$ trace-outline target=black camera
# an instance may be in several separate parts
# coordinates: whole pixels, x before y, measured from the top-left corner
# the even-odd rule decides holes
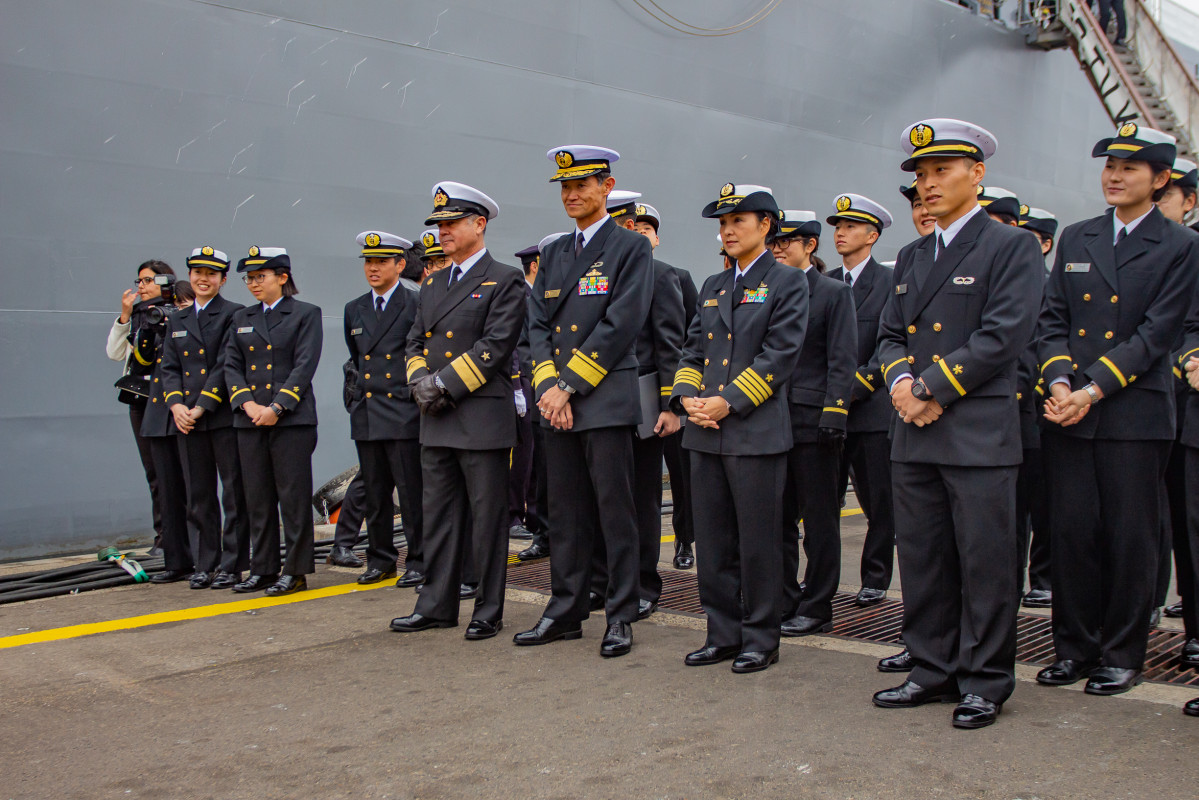
[[[161,326],[165,323],[167,316],[176,311],[176,289],[175,284],[176,278],[172,275],[160,274],[154,276],[154,283],[160,287],[162,303],[153,305],[146,309],[144,320],[145,324],[151,326]]]

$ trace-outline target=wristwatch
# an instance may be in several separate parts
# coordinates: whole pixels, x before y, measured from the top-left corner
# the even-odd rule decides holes
[[[1100,398],[1095,385],[1093,381],[1084,386],[1083,389],[1089,396],[1092,404],[1099,402]]]
[[[573,394],[577,391],[562,379],[557,380],[557,387],[561,390],[566,392],[569,394]]]
[[[918,400],[926,402],[933,400],[933,396],[921,378],[914,381],[911,388],[912,395]]]
[[[284,413],[284,409],[280,404],[276,402],[272,402],[269,407],[273,410],[277,417],[282,417]]]

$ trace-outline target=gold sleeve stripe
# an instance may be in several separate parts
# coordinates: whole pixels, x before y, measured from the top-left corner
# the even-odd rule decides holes
[[[1178,361],[1180,365],[1184,363],[1189,357],[1199,352],[1199,348],[1194,348],[1181,356]]]
[[[673,386],[661,386],[660,389],[660,395],[664,397],[668,397],[672,394]]]
[[[855,372],[857,379],[871,392],[875,391],[875,387],[868,381],[862,376],[860,372]]]
[[[296,399],[299,403],[302,399],[299,394],[298,394],[293,391],[286,389],[279,390],[289,395]]]
[[[1114,363],[1109,360],[1106,356],[1102,356],[1098,360],[1109,368],[1118,379],[1122,388],[1127,386],[1127,381],[1122,373]]]
[[[702,380],[702,372],[693,368],[681,367],[676,371],[676,383],[680,377],[683,376],[697,380]]]
[[[946,359],[941,359],[937,362],[953,387],[959,394],[959,396],[964,396],[966,391],[955,377],[948,366]]]
[[[1173,373],[1177,378],[1182,379],[1183,375],[1182,371],[1177,367],[1173,367]]]
[[[693,386],[697,389],[701,387],[702,376],[698,371],[690,369],[680,369],[676,374],[674,382],[674,386],[685,385]]]
[[[752,368],[746,368],[742,374],[742,376],[747,378],[764,393],[764,397],[767,398],[773,394],[773,390],[768,383],[761,378]]]
[[[150,366],[152,362],[144,359],[138,349],[134,349],[134,355],[137,361],[143,366]]]
[[[218,402],[221,402],[221,398],[216,394],[207,390],[203,390],[201,394],[205,396],[209,397]]]
[[[592,367],[602,376],[606,376],[608,371],[591,358],[580,352],[578,353],[574,354]]]
[[[595,367],[589,359],[585,359],[581,354],[575,353],[567,363],[566,367],[574,371],[584,380],[593,386],[597,386],[606,374],[603,370]]]
[[[242,388],[242,389],[235,391],[231,397],[231,400],[237,397],[240,393],[250,392],[250,389],[246,388]]]
[[[1061,360],[1070,361],[1070,357],[1067,355],[1058,355],[1060,356],[1055,356],[1049,359],[1043,364],[1041,366],[1041,373],[1043,374],[1046,368],[1051,364],[1057,361]]]
[[[458,376],[463,382],[469,392],[473,392],[482,386],[483,382],[480,376],[469,361],[464,354],[450,362],[450,365]]]
[[[426,359],[422,356],[416,356],[409,359],[407,363],[406,370],[407,376],[410,380],[412,376],[418,369],[427,368],[427,364]]]
[[[183,393],[181,391],[175,390],[164,395],[164,400],[168,399],[172,396],[177,394],[178,395],[183,396]]]
[[[1036,392],[1042,396],[1044,396],[1044,390],[1039,385],[1034,387]]]
[[[884,381],[889,380],[888,375],[889,370],[896,366],[896,365],[909,363],[906,358],[902,358],[893,362],[884,368],[883,372],[884,374]]]
[[[545,380],[557,378],[557,373],[554,365],[552,361],[546,361],[538,364],[534,367],[534,383],[539,384]]]
[[[733,380],[733,384],[743,391],[756,406],[760,405],[768,398],[762,395],[761,390],[749,383],[743,373]]]
[[[825,407],[822,412],[833,412],[840,413],[848,415],[848,409],[837,407]]]

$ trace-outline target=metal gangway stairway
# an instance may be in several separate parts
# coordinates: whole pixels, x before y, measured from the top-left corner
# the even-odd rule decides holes
[[[1021,6],[1016,20],[1024,31],[1028,46],[1046,50],[1067,47],[1073,51],[1114,124],[1135,119],[1177,136],[1180,154],[1194,159],[1199,131],[1199,83],[1163,32],[1142,0],[1123,0],[1127,18],[1126,46],[1118,49],[1108,40],[1086,0],[1017,0]]]

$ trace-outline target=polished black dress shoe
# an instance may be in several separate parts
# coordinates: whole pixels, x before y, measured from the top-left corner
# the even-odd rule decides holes
[[[266,596],[276,597],[283,596],[306,590],[307,587],[305,575],[282,575],[275,583],[265,589]]]
[[[974,694],[965,694],[954,711],[952,717],[952,725],[957,728],[968,729],[975,729],[985,727],[994,723],[1001,712],[1002,704],[998,704]]]
[[[757,672],[765,670],[771,665],[779,661],[779,650],[775,649],[769,652],[757,651],[740,652],[733,661],[731,668],[732,672],[742,674]]]
[[[233,573],[218,571],[213,577],[209,588],[214,589],[231,589],[243,580],[240,572]]]
[[[673,561],[673,565],[675,569],[684,570],[691,569],[695,564],[693,548],[690,543],[676,541],[675,554]]]
[[[604,657],[615,657],[627,654],[631,651],[633,636],[631,623],[612,623],[608,625],[600,647],[600,654]]]
[[[639,600],[638,607],[637,620],[643,620],[649,617],[658,609],[658,603],[645,600]]]
[[[781,636],[794,637],[799,637],[819,633],[824,633],[832,631],[833,625],[830,621],[812,617],[802,616],[796,616],[783,622],[780,630]]]
[[[530,540],[533,538],[533,534],[522,524],[515,524],[510,527],[509,534],[509,539],[526,540]]]
[[[605,607],[605,598],[601,595],[595,592],[589,592],[589,611],[595,612],[603,610]]]
[[[1032,589],[1025,594],[1021,601],[1022,606],[1028,608],[1052,608],[1052,591],[1044,589]]]
[[[1181,618],[1183,615],[1183,604],[1180,602],[1166,606],[1163,610],[1164,616],[1171,618]]]
[[[1102,666],[1095,669],[1091,674],[1085,688],[1086,693],[1096,695],[1107,696],[1124,693],[1130,690],[1143,682],[1143,673],[1139,670]]]
[[[535,537],[532,545],[517,554],[518,560],[523,562],[533,560],[550,557],[550,550],[548,540],[543,534],[539,537]]]
[[[396,582],[397,587],[403,588],[419,586],[425,582],[426,578],[425,574],[416,569],[407,569],[399,578]]]
[[[581,624],[577,622],[559,622],[549,617],[542,617],[533,628],[515,635],[512,639],[516,645],[525,646],[541,645],[560,640],[574,640],[582,637]]]
[[[1156,607],[1151,610],[1149,621],[1149,625],[1151,628],[1156,627],[1160,624],[1162,616],[1162,607]]]
[[[706,645],[700,649],[687,654],[684,660],[686,666],[704,666],[716,664],[736,657],[740,652],[740,647],[735,645],[724,647]]]
[[[888,673],[901,673],[910,672],[914,667],[913,659],[909,650],[905,649],[897,654],[880,659],[877,664],[878,671]]]
[[[1037,682],[1045,685],[1060,686],[1073,684],[1082,679],[1089,677],[1100,664],[1092,661],[1086,662],[1066,659],[1057,661],[1050,666],[1039,671],[1036,677]]]
[[[872,699],[874,705],[883,708],[911,708],[930,703],[939,702],[958,702],[961,698],[959,691],[952,684],[946,684],[938,687],[926,688],[909,680],[897,687],[875,693]]]
[[[469,624],[465,634],[464,638],[468,640],[482,640],[491,638],[497,635],[502,629],[503,625],[502,621],[472,620]]]
[[[1186,703],[1183,708],[1184,714],[1191,716],[1199,717],[1199,698],[1194,698]]]
[[[457,627],[457,621],[438,620],[414,613],[408,616],[393,619],[390,624],[390,630],[397,632],[417,632],[437,628],[450,628]]]
[[[150,577],[149,582],[158,584],[162,584],[182,581],[191,579],[194,571],[190,570],[167,570],[157,573]]]
[[[233,586],[232,591],[239,593],[250,593],[263,590],[272,585],[277,581],[279,576],[277,574],[265,575],[259,575],[251,574],[247,579]]]
[[[188,585],[192,589],[204,589],[209,587],[212,582],[212,576],[206,572],[196,572],[192,574]]]
[[[333,547],[326,559],[326,563],[330,565],[351,568],[362,568],[363,562],[353,552],[350,548],[344,547]]]
[[[460,600],[470,599],[475,598],[478,594],[478,584],[461,583],[459,590],[459,596]]]
[[[384,580],[390,579],[396,576],[396,569],[386,570],[375,568],[370,568],[357,578],[357,583],[364,585],[378,583]]]
[[[855,604],[861,607],[867,607],[875,605],[886,599],[886,590],[866,587],[862,587],[857,594],[855,598]]]
[[[1199,639],[1187,639],[1180,651],[1179,662],[1180,668],[1199,668]]]

